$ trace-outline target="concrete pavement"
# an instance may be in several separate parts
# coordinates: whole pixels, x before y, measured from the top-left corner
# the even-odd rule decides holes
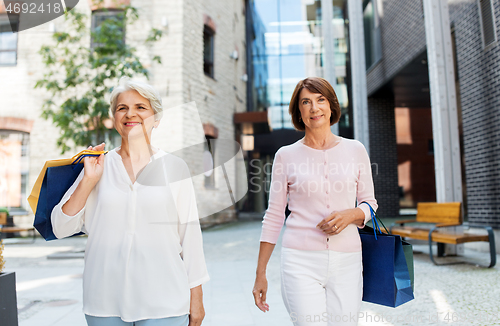
[[[415,253],[415,300],[396,308],[384,307],[363,302],[359,325],[500,325],[498,302],[500,295],[500,277],[499,268],[488,269],[466,264],[443,266],[434,266],[429,259],[426,246],[417,244],[413,248],[424,253]],[[253,285],[258,251],[261,222],[257,221],[247,221],[218,226],[203,232],[207,264],[211,279],[204,287],[204,296],[206,315],[203,326],[288,326],[292,324],[281,299],[279,263],[280,246],[278,245],[269,263],[268,272],[269,289],[268,300],[270,311],[262,314],[254,305],[251,292]],[[9,239],[5,244],[6,271],[15,271],[17,279],[19,318],[21,326],[86,326],[82,311],[82,290],[83,254],[86,238],[77,237],[48,242],[38,238],[34,244],[14,243]],[[486,263],[488,254],[466,250],[466,256]]]

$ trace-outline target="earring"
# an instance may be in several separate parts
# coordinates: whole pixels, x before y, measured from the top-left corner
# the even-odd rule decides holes
[[[303,118],[299,117],[299,121],[302,121],[302,119]]]

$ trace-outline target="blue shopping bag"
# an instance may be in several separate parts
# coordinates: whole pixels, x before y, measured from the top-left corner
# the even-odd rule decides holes
[[[66,192],[76,180],[83,168],[83,162],[75,165],[69,165],[54,167],[48,167],[44,178],[40,192],[38,204],[35,216],[34,226],[46,241],[57,239],[52,230],[51,215],[53,209],[60,201]],[[84,234],[81,232],[74,235],[79,235]]]
[[[382,233],[379,226],[374,211],[370,208],[372,215],[373,229],[367,226],[359,231],[362,244],[363,268],[363,301],[391,307],[396,307],[414,299],[412,280],[410,276],[409,266],[413,268],[413,261],[411,258],[411,266],[407,263],[407,259],[403,248],[403,242],[400,236],[387,233]],[[406,245],[412,247],[407,242]],[[413,276],[413,269],[411,273]]]
[[[70,159],[55,160],[46,162],[34,186],[31,194],[28,200],[35,215],[34,226],[37,230],[47,241],[57,239],[52,231],[51,214],[53,209],[60,201],[66,192],[73,184],[82,170],[84,166],[82,162],[83,158],[87,156],[97,156],[108,152],[98,151],[84,150]],[[74,235],[84,234],[81,232]]]

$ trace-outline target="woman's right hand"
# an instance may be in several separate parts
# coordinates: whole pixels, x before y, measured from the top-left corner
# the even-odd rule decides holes
[[[84,176],[87,180],[92,181],[95,185],[99,181],[103,173],[104,167],[104,154],[99,155],[101,156],[95,157],[86,157],[83,159],[84,163]],[[94,147],[90,146],[86,150],[103,151],[105,146],[105,142],[101,144]]]
[[[253,294],[256,306],[262,311],[264,312],[269,311],[269,306],[266,302],[266,297],[268,286],[267,278],[266,277],[265,273],[263,274],[258,274],[255,281],[254,287],[252,292]]]

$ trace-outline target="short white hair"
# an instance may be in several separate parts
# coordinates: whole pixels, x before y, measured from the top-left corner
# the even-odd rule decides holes
[[[153,87],[147,83],[131,79],[128,77],[121,77],[118,86],[114,87],[110,99],[110,114],[114,117],[117,107],[117,100],[119,95],[124,92],[131,90],[135,90],[142,96],[148,100],[155,114],[155,120],[159,120],[162,116],[163,107],[161,97],[157,90]]]

